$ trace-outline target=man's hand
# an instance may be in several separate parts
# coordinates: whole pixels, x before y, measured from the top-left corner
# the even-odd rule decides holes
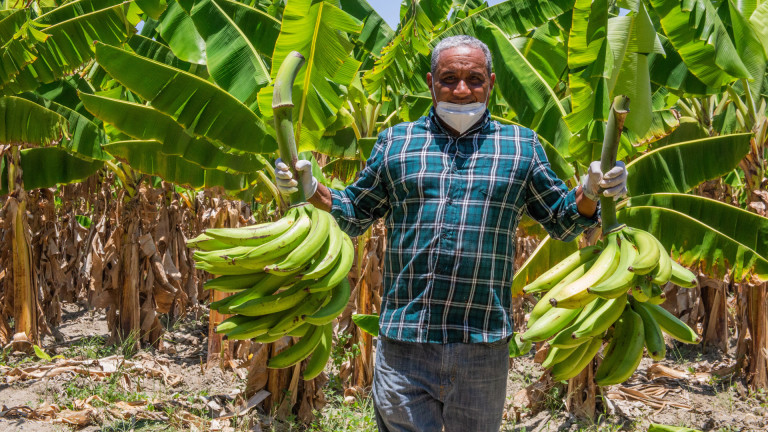
[[[279,191],[283,196],[287,196],[298,191],[298,183],[293,177],[292,171],[289,168],[282,160],[278,158],[275,163],[275,167],[276,185]],[[318,184],[312,173],[312,165],[310,161],[304,160],[297,160],[295,167],[300,177],[304,195],[307,200],[313,196],[317,190]]]
[[[608,197],[613,197],[615,201],[626,195],[627,191],[626,183],[627,177],[627,171],[625,165],[622,161],[617,161],[615,166],[604,175],[601,171],[601,161],[593,161],[589,166],[588,171],[582,181],[582,189],[585,197],[593,201],[598,201],[601,195]]]

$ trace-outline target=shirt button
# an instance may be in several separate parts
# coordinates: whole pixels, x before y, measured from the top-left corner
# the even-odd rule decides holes
[[[448,233],[447,232],[443,232],[442,234],[442,238],[446,238],[448,237]]]

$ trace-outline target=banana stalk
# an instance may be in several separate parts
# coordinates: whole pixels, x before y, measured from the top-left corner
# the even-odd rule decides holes
[[[624,95],[615,96],[609,115],[606,126],[606,130],[602,147],[601,160],[601,171],[605,173],[614,167],[616,160],[621,133],[625,119],[629,111],[629,98]],[[603,236],[605,236],[619,227],[616,215],[616,207],[614,199],[610,197],[600,196],[602,223],[602,230]]]
[[[298,155],[295,142],[293,123],[293,117],[292,86],[299,71],[305,62],[305,57],[293,50],[284,60],[275,77],[272,105],[274,115],[276,135],[281,159],[288,165],[298,183],[298,191],[290,195],[289,200],[291,205],[297,204],[306,201],[302,187],[300,178],[296,172],[295,165],[298,160]]]

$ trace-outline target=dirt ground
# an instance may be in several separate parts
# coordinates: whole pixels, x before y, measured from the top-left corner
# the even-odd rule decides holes
[[[720,377],[707,373],[730,364],[733,360],[719,352],[669,342],[666,360],[658,363],[680,373],[680,378],[659,377],[649,380],[647,375],[654,362],[646,356],[633,377],[621,386],[612,386],[604,390],[609,399],[609,406],[598,394],[595,420],[583,420],[567,413],[563,386],[557,386],[544,392],[536,409],[514,407],[520,400],[521,391],[539,380],[543,370],[534,361],[534,351],[514,360],[510,372],[507,392],[509,409],[502,427],[503,431],[577,431],[581,430],[644,431],[650,422],[689,427],[706,431],[768,431],[768,396],[765,391],[752,392],[739,380],[728,376]],[[164,341],[164,350],[138,354],[130,358],[149,372],[128,373],[121,381],[98,380],[73,373],[63,373],[51,378],[16,379],[9,371],[16,366],[23,368],[45,363],[33,356],[0,356],[0,431],[58,432],[74,430],[93,432],[166,430],[161,422],[137,422],[120,418],[120,412],[106,410],[102,403],[99,418],[78,429],[48,421],[30,420],[19,414],[54,405],[60,409],[81,407],[83,398],[95,394],[110,404],[127,397],[129,404],[139,400],[159,402],[141,412],[148,418],[157,418],[180,409],[195,416],[213,418],[228,410],[226,404],[235,401],[245,385],[244,376],[216,367],[206,368],[203,364],[207,343],[205,318],[189,318],[169,326]],[[75,304],[67,304],[61,330],[65,341],[57,343],[50,337],[43,341],[42,347],[50,356],[79,354],[81,358],[110,358],[115,352],[99,352],[99,343],[109,338],[104,313],[86,311]],[[192,430],[188,423],[177,423],[176,430]],[[162,369],[162,376],[150,372]],[[122,410],[130,409],[130,405],[123,405]],[[161,425],[155,429],[147,424]],[[235,429],[218,428],[223,431]]]

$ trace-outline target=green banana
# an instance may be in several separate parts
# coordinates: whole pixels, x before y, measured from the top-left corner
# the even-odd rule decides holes
[[[624,236],[620,232],[619,236],[620,244],[620,256],[618,265],[616,269],[608,278],[592,287],[587,288],[589,292],[604,298],[615,298],[625,294],[632,283],[635,276],[633,272],[629,270],[637,255],[637,250],[633,244]]]
[[[336,221],[329,213],[323,212],[329,218],[330,228],[330,232],[326,241],[310,267],[303,273],[302,280],[316,280],[321,278],[334,269],[334,267],[341,257],[342,245],[346,234],[341,231]]]
[[[666,300],[666,295],[658,285],[651,285],[651,294],[648,300],[649,303],[657,305],[661,305]]]
[[[595,356],[601,347],[603,342],[601,337],[593,337],[590,341],[577,347],[577,353],[573,353],[566,362],[562,362],[555,365],[552,369],[552,380],[559,381],[567,380],[576,376],[584,369]]]
[[[592,301],[597,295],[589,293],[587,289],[598,284],[615,270],[618,264],[620,251],[618,243],[618,233],[610,234],[605,241],[606,245],[603,251],[589,270],[581,277],[560,290],[557,294],[550,299],[550,303],[557,308],[580,308]]]
[[[664,359],[666,354],[666,347],[662,331],[658,324],[646,309],[636,304],[635,300],[631,300],[632,308],[641,318],[643,322],[645,342],[645,346],[650,357],[655,360],[659,361]]]
[[[222,313],[232,313],[232,308],[243,304],[250,301],[272,295],[276,291],[286,284],[295,279],[291,276],[269,275],[252,287],[218,301],[211,303],[210,308],[218,311]]]
[[[342,238],[342,244],[341,257],[333,268],[325,276],[313,283],[310,289],[311,293],[326,291],[338,285],[342,280],[346,278],[348,274],[355,257],[355,249],[350,238],[345,235]]]
[[[283,317],[286,313],[274,313],[276,314],[267,315],[255,318],[249,316],[250,320],[239,325],[235,328],[226,333],[227,339],[236,340],[245,340],[259,337],[266,334],[267,331]]]
[[[651,284],[647,276],[638,276],[635,280],[635,284],[632,288],[631,293],[634,299],[640,302],[647,302],[649,299],[652,292]]]
[[[239,326],[253,319],[253,318],[240,315],[236,315],[226,319],[219,324],[215,329],[216,333],[226,333],[233,330]]]
[[[267,276],[265,273],[250,273],[252,274],[236,275],[222,276],[211,279],[205,282],[203,286],[205,290],[214,290],[222,292],[239,292],[251,287],[259,283]]]
[[[295,328],[304,323],[306,316],[311,315],[318,311],[323,305],[328,298],[328,292],[313,293],[303,302],[297,307],[290,309],[290,313],[288,313],[267,332],[269,336],[283,335]]]
[[[590,319],[591,315],[604,304],[608,300],[601,298],[597,298],[585,307],[577,317],[572,324],[565,328],[555,335],[555,337],[549,341],[550,346],[565,348],[580,345],[588,340],[588,338],[581,338],[579,339],[572,337],[573,332],[577,330],[584,320]]]
[[[534,281],[523,288],[524,293],[534,293],[548,291],[579,266],[595,258],[602,250],[596,246],[591,246],[579,250],[575,252],[538,277]]]
[[[663,331],[673,338],[683,343],[694,344],[700,342],[701,339],[696,332],[665,309],[658,305],[647,303],[638,303],[638,306],[646,308],[652,318],[656,321]]]
[[[203,233],[198,236],[194,238],[186,240],[186,246],[190,248],[196,248],[200,249],[204,251],[209,251],[228,248],[231,246],[228,244],[215,239],[209,236]]]
[[[570,347],[551,347],[545,359],[541,365],[544,368],[550,368],[555,365],[559,363],[563,362],[570,358],[573,353],[577,351],[578,346],[572,346]]]
[[[311,216],[311,228],[306,238],[281,261],[272,265],[264,267],[265,272],[271,273],[294,274],[307,267],[308,264],[321,248],[328,237],[329,233],[330,222],[328,218],[320,213],[326,213],[316,209],[310,203],[305,209]]]
[[[296,221],[298,214],[297,208],[291,208],[284,217],[277,221],[238,228],[211,228],[206,230],[205,234],[229,246],[243,246],[252,247],[259,246],[280,236],[288,230]]]
[[[676,285],[685,288],[692,288],[697,286],[697,280],[696,275],[689,270],[678,263],[672,259],[671,263],[672,267],[672,271],[670,281]]]
[[[596,258],[577,267],[560,282],[544,294],[531,311],[527,323],[529,327],[533,326],[538,319],[545,313],[550,310],[552,306],[549,300],[555,295],[564,287],[584,275],[587,270],[593,265],[596,259]]]
[[[313,325],[310,324],[305,322],[305,323],[301,325],[286,333],[286,336],[297,337],[304,337],[313,326]]]
[[[572,338],[577,339],[593,337],[604,333],[622,314],[627,303],[627,295],[625,294],[617,298],[608,300],[596,310],[586,319],[579,324],[578,328],[573,331]]]
[[[522,341],[520,338],[520,333],[516,333],[513,339],[509,345],[509,356],[512,358],[521,356],[527,354],[530,350],[532,346],[532,341]]]
[[[300,339],[297,343],[289,347],[270,359],[267,364],[267,368],[285,368],[293,365],[301,361],[310,355],[320,342],[323,334],[323,327],[312,326],[307,332],[305,336]]]
[[[562,330],[580,314],[582,308],[569,309],[563,308],[552,308],[544,314],[520,336],[522,341],[530,341],[537,342],[545,340]]]
[[[317,330],[322,332],[320,340],[318,344],[313,351],[309,360],[302,374],[302,378],[305,380],[310,380],[318,376],[324,369],[330,357],[333,340],[333,333],[332,324],[328,323]]]
[[[305,318],[306,322],[316,325],[324,325],[331,322],[344,311],[350,299],[351,289],[348,279],[344,278],[330,293],[330,301],[319,310],[312,315]]]
[[[257,298],[228,307],[230,312],[248,316],[261,316],[283,311],[293,308],[304,300],[309,294],[307,287],[309,283],[306,281],[300,281],[289,288],[274,294]]]
[[[649,273],[658,265],[659,259],[661,253],[656,240],[650,233],[636,228],[630,228],[628,227],[623,230],[631,239],[637,248],[637,256],[632,265],[631,271],[639,275],[644,275]]]
[[[644,343],[644,329],[641,317],[630,308],[626,308],[617,322],[611,344],[615,344],[596,371],[595,380],[598,385],[605,386],[624,382],[634,373],[642,358]]]
[[[702,431],[690,428],[684,427],[667,425],[651,423],[648,428],[647,432],[702,432]]]
[[[656,239],[660,253],[659,265],[651,272],[652,280],[651,278],[652,283],[660,285],[666,284],[670,280],[672,273],[672,263],[673,261],[662,244]]]

